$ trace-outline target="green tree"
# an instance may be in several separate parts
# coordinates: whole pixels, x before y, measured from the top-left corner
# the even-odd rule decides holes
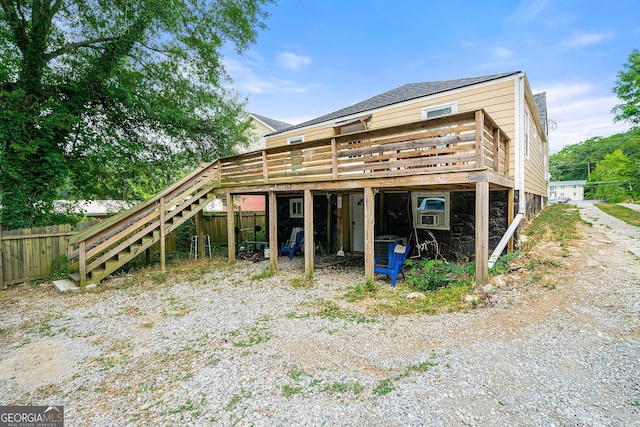
[[[611,154],[607,155],[602,161],[600,161],[588,180],[587,185],[595,187],[594,197],[598,199],[603,199],[610,203],[618,203],[634,199],[634,185],[637,187],[640,176],[638,164],[629,158],[620,150],[616,150]]]
[[[634,48],[629,57],[628,62],[624,64],[624,69],[618,73],[616,82],[613,91],[622,103],[615,106],[612,111],[615,121],[625,121],[636,125],[640,125],[640,51]]]
[[[69,184],[72,192],[83,193],[93,187],[105,187],[110,177],[119,177],[123,187],[130,178],[138,185],[152,167],[164,169],[158,176],[166,175],[169,160],[173,169],[192,167],[199,161],[208,161],[230,152],[238,141],[243,141],[243,126],[238,122],[243,105],[225,86],[228,78],[221,65],[220,48],[227,43],[242,51],[255,41],[257,30],[264,27],[266,0],[201,1],[197,0],[115,0],[111,2],[79,0],[0,0],[0,221],[8,229],[44,224],[51,213],[52,202],[61,186]]]

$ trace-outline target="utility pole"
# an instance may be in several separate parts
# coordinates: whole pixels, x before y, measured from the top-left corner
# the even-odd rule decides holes
[[[590,161],[586,162],[589,164],[587,164],[588,166],[588,177],[590,177]]]

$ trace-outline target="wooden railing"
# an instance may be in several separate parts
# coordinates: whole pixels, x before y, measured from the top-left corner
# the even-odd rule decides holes
[[[163,242],[166,235],[174,230],[205,207],[213,198],[213,190],[218,177],[218,162],[202,165],[190,174],[147,201],[120,213],[70,238],[68,250],[69,268],[73,278],[83,286],[89,283],[95,283],[138,255],[158,241]]]
[[[268,149],[220,159],[220,186],[225,187],[304,182],[331,181],[381,177],[412,175],[476,169],[489,169],[508,177],[509,153],[509,138],[483,110],[479,110],[385,128],[377,129]]]

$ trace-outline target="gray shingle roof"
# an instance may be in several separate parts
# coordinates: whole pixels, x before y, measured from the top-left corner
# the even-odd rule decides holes
[[[541,92],[543,93],[534,94],[534,100],[537,108],[541,123],[543,127],[545,134],[548,135],[547,109],[546,96],[546,92]]]
[[[283,130],[292,126],[291,124],[263,116],[253,113],[250,114],[268,126],[272,128],[276,132],[282,131]]]
[[[279,133],[285,130],[292,130],[338,119],[344,117],[403,102],[440,93],[502,78],[520,73],[519,71],[505,73],[451,80],[407,84],[375,96],[363,101],[333,112],[273,133],[271,135]]]

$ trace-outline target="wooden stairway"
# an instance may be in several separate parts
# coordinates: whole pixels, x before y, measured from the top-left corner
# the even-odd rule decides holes
[[[213,190],[219,186],[220,163],[216,162],[203,164],[184,178],[168,187],[152,198],[91,227],[73,236],[69,242],[68,254],[70,278],[82,287],[97,283],[140,254],[157,242],[161,242],[161,258],[164,265],[164,240],[166,236],[199,212],[214,199]]]

